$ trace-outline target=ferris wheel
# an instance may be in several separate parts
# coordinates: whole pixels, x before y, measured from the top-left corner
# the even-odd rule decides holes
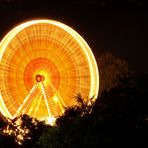
[[[1,42],[0,47],[0,110],[4,116],[8,117],[12,119],[22,114],[27,114],[38,119],[44,119],[49,118],[56,117],[60,115],[65,111],[65,107],[72,106],[75,102],[74,95],[78,93],[82,94],[82,96],[89,98],[93,96],[96,98],[98,94],[99,84],[99,78],[97,65],[94,57],[89,46],[79,34],[71,28],[64,24],[56,21],[50,20],[32,20],[19,25],[10,31],[4,38]]]

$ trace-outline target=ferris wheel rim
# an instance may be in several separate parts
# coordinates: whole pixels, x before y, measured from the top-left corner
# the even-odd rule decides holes
[[[98,95],[99,86],[99,74],[97,64],[95,60],[95,58],[90,48],[84,39],[74,30],[70,27],[60,22],[59,22],[52,20],[42,19],[38,19],[40,20],[35,20],[24,22],[24,23],[19,25],[7,33],[7,34],[0,43],[0,48],[3,47],[0,51],[0,61],[2,60],[3,52],[4,54],[5,50],[10,42],[16,35],[18,33],[22,30],[34,24],[43,23],[47,23],[55,25],[63,29],[71,35],[72,35],[82,48],[85,53],[86,56],[89,63],[89,65],[90,71],[92,76],[95,75],[97,76],[95,77],[91,77],[92,80],[91,81],[90,96],[88,97],[93,97],[94,95],[95,99]],[[1,92],[0,95],[0,101],[4,109],[7,113],[10,118],[12,118],[12,117],[9,111],[6,107],[1,95]],[[95,89],[96,87],[96,92],[98,93],[94,94],[94,90],[91,88],[96,84]],[[95,73],[94,71],[95,68]],[[87,52],[86,50],[87,48]],[[92,66],[93,64],[93,68]],[[96,83],[97,81],[98,83]]]

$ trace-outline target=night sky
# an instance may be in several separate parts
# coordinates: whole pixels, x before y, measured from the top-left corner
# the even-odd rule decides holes
[[[122,59],[125,59],[133,70],[140,74],[148,73],[148,37],[148,6],[144,0],[117,0],[119,1],[111,0],[68,0],[55,0],[51,1],[43,0],[39,1],[35,0],[0,0],[0,39],[2,39],[7,32],[17,25],[24,21],[40,18],[45,18],[60,21],[70,26],[74,29],[80,34],[81,34],[90,46],[96,58],[103,53],[108,52]]]

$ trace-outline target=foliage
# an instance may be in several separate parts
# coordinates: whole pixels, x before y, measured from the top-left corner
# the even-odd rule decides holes
[[[129,77],[122,79],[121,84],[117,87],[114,88],[108,92],[103,92],[102,97],[99,98],[99,102],[96,102],[92,115],[93,116],[95,117],[94,121],[95,121],[96,126],[95,126],[103,137],[103,140],[107,140],[109,145],[114,145],[118,146],[122,144],[122,147],[134,146],[143,147],[146,145],[146,138],[144,135],[147,133],[148,129],[148,121],[147,123],[148,111],[147,106],[148,102],[147,100],[148,92],[147,85],[148,81],[147,77],[137,77],[129,76]],[[101,120],[101,124],[100,126],[100,122]],[[105,144],[103,141],[103,145]],[[98,117],[98,119],[95,118]]]
[[[13,145],[16,147],[31,147],[38,139],[42,133],[46,128],[47,127],[44,122],[40,121],[37,120],[27,115],[21,115],[21,116],[16,118],[12,120],[9,119],[7,125],[3,130],[2,133],[5,140],[5,137],[9,137],[9,139],[12,139]]]
[[[5,126],[5,130],[9,129],[8,130],[11,134],[4,133],[0,135],[0,147],[14,147],[53,148],[63,148],[90,147],[95,148],[102,147],[118,147],[122,148],[129,147],[148,147],[147,141],[148,123],[148,107],[147,109],[148,102],[147,98],[148,94],[148,75],[142,76],[138,76],[133,74],[129,72],[127,64],[122,61],[118,60],[114,57],[107,55],[108,67],[106,72],[100,71],[101,75],[101,79],[103,79],[103,73],[104,75],[104,79],[110,79],[108,87],[106,82],[101,94],[94,104],[94,98],[89,99],[82,97],[79,93],[75,98],[78,103],[71,107],[66,108],[65,113],[56,120],[56,125],[53,126],[45,125],[45,123],[37,120],[26,115],[21,116],[7,123],[7,126]],[[13,141],[21,142],[23,145],[19,145]],[[20,136],[18,135],[22,135],[22,141]],[[113,64],[115,66],[110,66]],[[113,72],[117,70],[117,72]],[[103,69],[103,63],[102,66]]]
[[[87,115],[90,114],[94,105],[94,100],[93,102],[94,98],[93,97],[89,99],[88,98],[86,99],[81,96],[81,94],[77,94],[75,97],[75,98],[77,102],[77,104],[71,107],[69,107],[65,108],[65,111],[63,115],[58,118],[57,117],[56,124],[56,125],[61,126],[66,126],[70,125],[70,124],[75,122],[75,119],[77,119]]]
[[[2,128],[6,126],[7,125],[7,121],[5,117],[0,113],[0,128]]]
[[[77,106],[73,108],[66,110],[65,114],[57,120],[57,126],[51,128],[41,136],[38,142],[34,147],[49,148],[55,148],[59,147],[62,148],[69,147],[67,148],[84,147],[107,147],[111,146],[116,147],[147,147],[147,139],[146,135],[148,131],[148,111],[147,107],[148,101],[147,102],[148,90],[147,84],[148,82],[148,78],[143,76],[141,77],[131,75],[120,80],[120,85],[114,88],[109,91],[104,91],[100,97],[96,101],[90,115],[89,110],[86,115],[82,115],[82,112],[81,107],[84,105]],[[80,96],[78,100],[82,101]]]
[[[15,137],[13,136],[5,135],[1,133],[0,136],[0,148],[7,148],[11,147],[12,148],[16,148],[17,146],[17,145],[15,141]]]
[[[97,60],[98,65],[99,69],[100,83],[100,90],[99,95],[101,95],[103,91],[108,91],[113,88],[119,85],[121,77],[122,78],[124,78],[128,76],[131,72],[130,73],[129,67],[127,62],[121,59],[117,58],[109,53],[104,53],[106,54],[102,54]]]

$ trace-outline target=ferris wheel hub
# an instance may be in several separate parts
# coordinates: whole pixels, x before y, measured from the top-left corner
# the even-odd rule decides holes
[[[0,79],[1,83],[0,88],[0,111],[4,116],[12,119],[23,114],[26,114],[32,117],[34,117],[40,120],[44,119],[53,122],[53,117],[55,118],[63,114],[66,107],[70,107],[75,105],[76,101],[74,98],[74,94],[80,93],[87,101],[94,96],[94,102],[98,95],[99,81],[99,77],[97,65],[96,61],[92,52],[90,48],[84,39],[74,30],[68,26],[62,23],[52,20],[34,20],[27,22],[23,23],[17,26],[13,29],[4,37],[0,43]]]
[[[45,77],[43,75],[37,74],[35,78],[36,80],[36,82],[41,82],[45,80]]]

